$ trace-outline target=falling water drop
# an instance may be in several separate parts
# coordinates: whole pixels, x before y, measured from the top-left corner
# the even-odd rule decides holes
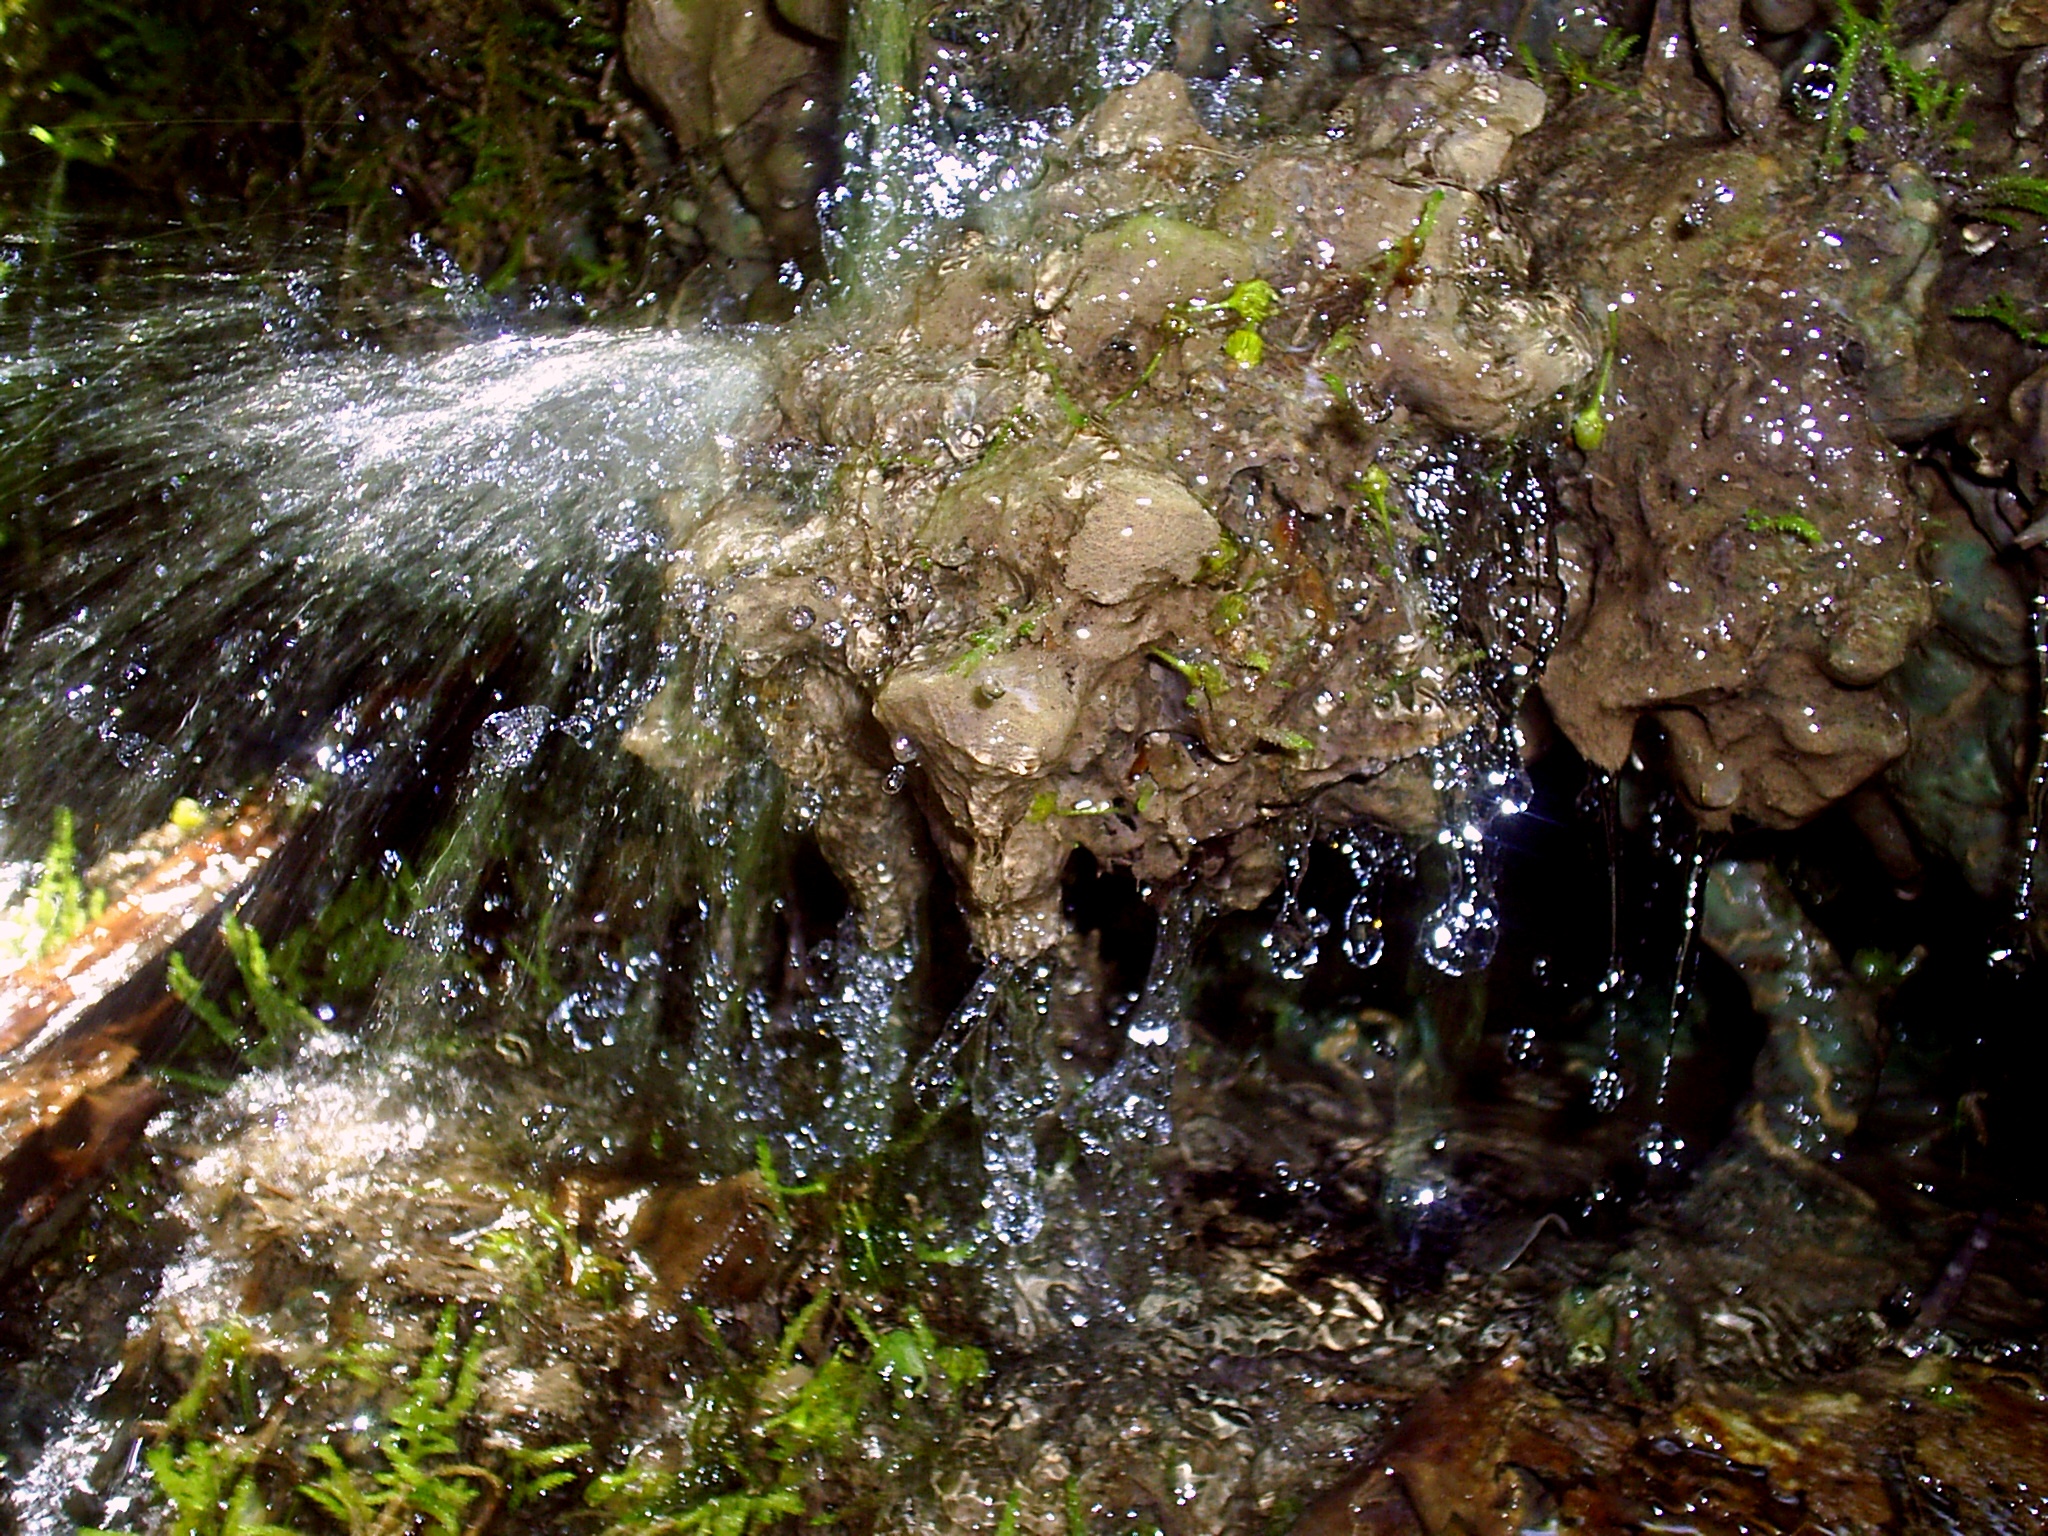
[[[1428,964],[1449,977],[1463,977],[1484,968],[1492,960],[1499,940],[1499,917],[1494,895],[1492,858],[1482,835],[1477,841],[1455,836],[1446,845],[1449,887],[1444,900],[1423,926],[1422,956]]]
[[[2029,622],[2035,674],[2036,704],[2035,732],[2020,841],[2020,865],[2014,901],[2014,935],[1991,952],[1992,962],[2012,967],[2022,964],[2029,955],[2037,916],[2039,871],[2044,814],[2048,814],[2048,592],[2036,592],[2029,602]]]
[[[1660,1054],[1650,1112],[1650,1122],[1637,1147],[1643,1163],[1654,1171],[1671,1167],[1686,1145],[1666,1124],[1670,1085],[1681,1017],[1690,989],[1690,972],[1707,867],[1707,856],[1703,838],[1695,827],[1683,852],[1674,851],[1687,874],[1678,949],[1675,961],[1666,1030]]]

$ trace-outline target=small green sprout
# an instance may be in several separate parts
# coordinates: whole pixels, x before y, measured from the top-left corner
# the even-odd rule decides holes
[[[1176,672],[1195,689],[1213,699],[1231,691],[1231,683],[1217,663],[1204,659],[1189,661],[1159,647],[1151,647],[1148,654]]]
[[[278,977],[259,933],[231,912],[223,920],[219,934],[235,963],[240,981],[239,996],[231,995],[225,1005],[211,1001],[181,953],[173,952],[167,964],[167,986],[225,1049],[251,1061],[272,1061],[292,1042],[322,1027],[289,982]]]
[[[1226,356],[1241,368],[1253,368],[1263,360],[1265,344],[1258,331],[1249,327],[1238,327],[1225,338],[1224,348]]]
[[[946,669],[947,676],[970,677],[988,660],[1013,648],[1034,635],[1044,615],[1042,608],[1032,608],[1015,614],[1005,605],[998,605],[994,617],[975,627],[966,637],[966,648]],[[999,690],[984,703],[1002,696]]]
[[[1260,728],[1258,735],[1261,740],[1294,755],[1307,757],[1315,752],[1315,743],[1307,736],[1288,728],[1270,725]]]
[[[1204,554],[1198,567],[1196,579],[1202,583],[1218,581],[1227,576],[1235,569],[1243,554],[1243,546],[1227,531],[1223,531],[1216,546]]]
[[[574,1482],[578,1475],[573,1466],[575,1461],[590,1454],[593,1447],[585,1441],[531,1448],[515,1446],[506,1450],[512,1474],[509,1480],[508,1508],[517,1510],[536,1502],[555,1490]]]
[[[1896,0],[1881,0],[1874,16],[1863,15],[1851,0],[1836,0],[1834,25],[1829,29],[1837,45],[1834,88],[1829,98],[1822,147],[1822,162],[1837,169],[1847,162],[1847,146],[1867,141],[1868,131],[1850,120],[1853,96],[1865,58],[1874,51],[1885,82],[1921,127],[1947,131],[1955,143],[1967,142],[1971,132],[1958,115],[1972,88],[1966,83],[1950,82],[1936,70],[1917,67],[1899,49],[1895,23]]]
[[[2025,213],[2048,219],[2048,179],[2024,175],[2009,175],[1993,179],[1966,199],[1987,218],[2010,227],[2018,221],[2011,216],[2015,213]]]
[[[1265,344],[1258,328],[1276,313],[1279,305],[1279,292],[1261,278],[1235,284],[1231,294],[1219,303],[1216,308],[1236,315],[1242,323],[1227,336],[1224,346],[1225,354],[1241,368],[1256,367],[1264,358]]]
[[[46,958],[68,945],[104,914],[108,899],[104,890],[88,889],[78,871],[74,816],[68,807],[59,807],[53,815],[53,833],[29,899],[31,920],[42,933],[40,952]]]
[[[1082,1493],[1079,1475],[1070,1473],[1064,1483],[1064,1495],[1067,1536],[1089,1536],[1089,1524],[1087,1507]]]
[[[777,1171],[770,1142],[765,1135],[755,1137],[756,1168],[779,1220],[786,1226],[789,1220],[786,1201],[790,1197],[813,1197],[829,1193],[829,1183],[819,1180],[794,1184],[783,1182]]]
[[[1803,516],[1795,513],[1767,513],[1754,508],[1744,512],[1744,526],[1750,533],[1775,533],[1794,537],[1811,546],[1818,547],[1823,541],[1823,536],[1815,524]]]
[[[1643,40],[1639,35],[1612,30],[1602,37],[1596,51],[1588,57],[1561,45],[1553,45],[1550,51],[1555,73],[1561,75],[1568,91],[1576,93],[1589,89],[1597,89],[1618,97],[1633,99],[1640,91],[1622,85],[1617,78]],[[1516,45],[1516,57],[1533,81],[1544,82],[1552,72],[1544,67],[1533,48],[1526,41]]]
[[[1573,417],[1571,428],[1573,440],[1582,452],[1591,453],[1598,451],[1604,443],[1608,428],[1607,405],[1617,347],[1618,319],[1610,312],[1607,341],[1603,351],[1600,369],[1591,397]]]
[[[1058,796],[1051,790],[1042,790],[1035,795],[1027,812],[1027,819],[1034,824],[1041,824],[1049,820],[1060,811]]]
[[[1218,306],[1237,315],[1245,324],[1253,326],[1261,325],[1275,314],[1279,307],[1279,294],[1273,286],[1261,279],[1252,279],[1235,285],[1230,295]]]
[[[1431,191],[1426,198],[1415,225],[1409,232],[1371,263],[1364,275],[1369,289],[1376,296],[1383,295],[1406,280],[1409,274],[1421,259],[1436,227],[1441,207],[1447,196],[1445,189],[1439,187]]]

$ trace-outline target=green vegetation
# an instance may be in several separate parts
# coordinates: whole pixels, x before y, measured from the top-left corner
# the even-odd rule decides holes
[[[2048,347],[2048,324],[2024,310],[2016,300],[2006,293],[1995,293],[1986,301],[1973,305],[1958,307],[1950,312],[1955,318],[1985,320],[1998,325],[2023,342],[2033,346]]]
[[[43,857],[40,872],[29,898],[29,917],[34,929],[40,933],[40,954],[46,958],[69,944],[102,915],[107,903],[106,891],[87,888],[79,871],[73,812],[67,807],[59,807],[54,814],[52,838]]]
[[[572,288],[593,300],[620,298],[661,245],[638,208],[653,179],[600,88],[618,53],[616,0],[369,0],[347,7],[306,0],[0,0],[0,152],[17,187],[41,202],[157,203],[172,216],[192,217],[212,197],[275,210],[331,209],[344,217],[352,243],[395,243],[420,232],[493,288],[524,280]]]
[[[1791,513],[1769,513],[1754,509],[1744,512],[1744,526],[1750,533],[1776,533],[1796,538],[1810,546],[1817,547],[1823,542],[1823,537],[1816,525],[1802,515]]]
[[[1895,24],[1896,0],[1881,0],[1875,15],[1866,17],[1851,0],[1835,0],[1832,34],[1838,49],[1834,83],[1827,105],[1821,158],[1829,167],[1846,165],[1851,147],[1865,141],[1869,132],[1857,121],[1858,93],[1882,85],[1906,111],[1908,124],[1915,130],[1936,135],[1945,145],[1968,141],[1969,127],[1959,116],[1971,87],[1949,81],[1936,71],[1916,68],[1900,51]],[[1873,78],[1866,66],[1874,54],[1879,69]]]
[[[460,1341],[456,1308],[445,1307],[431,1347],[373,1439],[368,1468],[353,1465],[329,1443],[313,1444],[309,1454],[325,1470],[297,1486],[297,1495],[317,1505],[353,1536],[379,1531],[425,1528],[442,1536],[462,1536],[465,1515],[484,1485],[502,1490],[502,1480],[464,1457],[459,1435],[476,1401],[478,1362],[486,1335],[478,1329],[465,1344]],[[564,1460],[589,1448],[580,1446],[557,1450]]]
[[[1434,232],[1447,192],[1440,187],[1432,190],[1426,198],[1413,228],[1390,248],[1378,256],[1363,275],[1370,295],[1381,298],[1395,287],[1407,282],[1413,270],[1420,261]],[[1337,339],[1333,336],[1333,345],[1325,349],[1326,353],[1340,349],[1333,346]]]
[[[219,1045],[243,1060],[260,1063],[274,1061],[291,1042],[319,1026],[294,989],[280,984],[259,934],[231,912],[222,920],[221,939],[235,963],[241,984],[222,1005],[206,998],[203,984],[191,971],[183,955],[173,952],[168,963],[168,984],[175,995],[198,1018]]]
[[[1640,93],[1637,88],[1623,84],[1622,77],[1627,65],[1643,42],[1640,36],[1611,29],[1603,34],[1594,55],[1587,56],[1557,44],[1550,49],[1552,69],[1546,69],[1528,43],[1517,44],[1516,54],[1525,71],[1537,82],[1545,84],[1553,73],[1560,78],[1567,93],[1575,95],[1594,89],[1619,97],[1632,98]]]
[[[622,1302],[629,1277],[614,1259],[591,1252],[539,1194],[510,1191],[500,1218],[466,1243],[471,1253],[508,1277],[498,1299],[469,1318],[448,1303],[413,1361],[386,1335],[348,1336],[303,1366],[268,1351],[239,1320],[212,1330],[186,1369],[144,1459],[155,1491],[151,1528],[181,1536],[465,1536],[517,1514],[516,1528],[556,1521],[617,1536],[758,1536],[808,1525],[867,1531],[893,1491],[929,1475],[989,1363],[981,1351],[946,1338],[934,1320],[953,1306],[938,1276],[973,1253],[972,1245],[934,1248],[934,1221],[898,1183],[903,1160],[944,1117],[940,1110],[875,1158],[829,1179],[785,1180],[765,1139],[757,1143],[757,1167],[781,1227],[805,1255],[765,1326],[751,1309],[717,1315],[702,1305],[684,1310],[681,1405],[656,1438],[613,1454],[610,1470],[591,1475],[601,1455],[587,1442],[521,1442],[479,1405],[486,1360],[587,1328]]]
[[[266,947],[259,933],[233,912],[223,917],[220,941],[234,962],[236,979],[218,1000],[208,997],[205,983],[192,970],[183,954],[172,953],[166,978],[173,993],[200,1020],[211,1040],[234,1064],[274,1062],[289,1044],[320,1027],[313,1000],[332,1008],[366,1000],[403,949],[403,924],[417,898],[417,885],[409,869],[400,866],[391,874],[364,875],[351,882],[309,923],[293,930],[273,949]],[[218,1085],[194,1073],[170,1073],[203,1088]]]
[[[326,1365],[270,1402],[259,1385],[250,1330],[236,1321],[209,1330],[190,1383],[155,1431],[160,1438],[143,1456],[172,1536],[293,1536],[329,1525],[352,1536],[407,1530],[461,1536],[480,1494],[516,1509],[537,1503],[577,1479],[573,1464],[590,1453],[588,1444],[493,1448],[486,1467],[473,1457],[479,1361],[490,1333],[481,1325],[464,1337],[457,1309],[444,1307],[431,1343],[389,1406],[362,1437],[320,1438],[295,1449],[286,1436],[286,1416],[293,1399],[341,1384],[349,1401],[390,1389],[397,1362],[388,1346],[357,1346],[330,1354]],[[312,1524],[296,1528],[287,1521],[296,1514]]]
[[[1034,636],[1045,615],[1042,606],[1014,612],[1006,606],[999,606],[994,616],[969,632],[963,652],[949,664],[946,670],[949,676],[971,677],[986,661],[1015,647]]]
[[[1975,190],[1965,201],[1985,218],[2013,227],[2018,221],[2016,215],[2023,213],[2048,220],[2048,179],[2024,175],[2009,175],[1995,178]]]
[[[1264,280],[1255,279],[1236,284],[1230,294],[1215,307],[1236,317],[1240,322],[1224,340],[1225,354],[1240,367],[1255,367],[1263,360],[1265,344],[1259,328],[1278,310],[1279,298],[1277,291]]]
[[[1202,658],[1187,660],[1160,647],[1151,647],[1148,654],[1176,672],[1196,690],[1211,700],[1231,691],[1232,684],[1218,663]]]
[[[1618,318],[1610,313],[1599,373],[1589,399],[1572,418],[1571,431],[1574,443],[1582,452],[1595,453],[1604,443],[1607,432],[1607,402],[1617,350]]]
[[[989,1370],[981,1350],[947,1341],[930,1322],[926,1304],[935,1297],[932,1266],[959,1261],[966,1251],[935,1252],[920,1238],[912,1207],[894,1187],[890,1170],[935,1124],[937,1116],[872,1162],[824,1184],[771,1184],[782,1199],[805,1198],[800,1226],[821,1243],[823,1263],[800,1306],[793,1296],[778,1333],[750,1347],[730,1343],[710,1313],[697,1309],[695,1323],[718,1366],[688,1389],[682,1427],[674,1436],[635,1452],[623,1470],[590,1480],[583,1497],[613,1536],[748,1536],[795,1526],[867,1529],[888,1486],[900,1487],[943,1448],[969,1391]],[[773,1160],[764,1143],[757,1158],[765,1179],[773,1175]]]

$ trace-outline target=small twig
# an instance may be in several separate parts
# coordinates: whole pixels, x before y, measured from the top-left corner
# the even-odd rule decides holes
[[[1561,1235],[1569,1239],[1570,1235],[1569,1225],[1562,1216],[1554,1211],[1546,1214],[1534,1223],[1521,1242],[1505,1260],[1497,1266],[1496,1273],[1505,1273],[1523,1258],[1534,1245],[1546,1229],[1554,1225]]]
[[[1961,1246],[1947,1264],[1935,1286],[1918,1310],[1904,1340],[1910,1353],[1924,1347],[1928,1335],[1941,1326],[1956,1306],[1979,1260],[1991,1244],[1999,1218],[1997,1210],[1987,1210],[1982,1214]]]

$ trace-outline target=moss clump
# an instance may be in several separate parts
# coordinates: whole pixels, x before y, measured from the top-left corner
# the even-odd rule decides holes
[[[421,235],[491,286],[552,285],[596,302],[623,300],[665,274],[656,232],[644,216],[670,166],[646,117],[614,88],[621,0],[369,0],[343,7],[312,0],[167,0],[0,0],[0,153],[6,157],[3,190],[17,208],[57,199],[83,206],[156,206],[185,216],[219,198],[279,211],[331,210],[345,221],[352,241],[378,245]]]

